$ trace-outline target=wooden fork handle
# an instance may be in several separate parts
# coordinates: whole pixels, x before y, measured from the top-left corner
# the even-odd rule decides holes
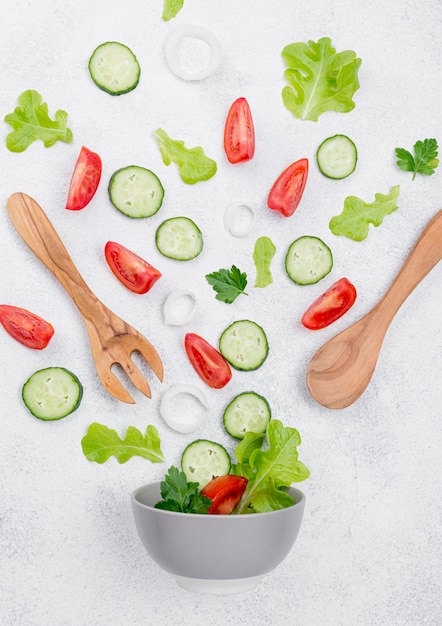
[[[18,192],[11,195],[8,200],[7,205],[8,214],[15,228],[25,242],[34,253],[57,278],[72,298],[82,314],[86,317],[92,303],[96,305],[101,303],[87,285],[77,269],[55,229],[43,210],[35,200],[26,194]]]
[[[388,325],[402,304],[414,289],[442,258],[442,210],[440,210],[429,222],[415,244],[388,290],[375,308],[376,319],[383,318]],[[382,315],[376,314],[382,311]]]

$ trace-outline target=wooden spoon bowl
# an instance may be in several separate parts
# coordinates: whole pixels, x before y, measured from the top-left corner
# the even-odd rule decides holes
[[[344,408],[354,403],[364,392],[372,377],[386,332],[393,318],[405,300],[428,273],[442,259],[442,211],[439,211],[430,221],[408,256],[395,279],[386,293],[376,306],[363,317],[323,345],[312,357],[307,370],[306,381],[309,392],[316,401],[327,408],[336,409]]]

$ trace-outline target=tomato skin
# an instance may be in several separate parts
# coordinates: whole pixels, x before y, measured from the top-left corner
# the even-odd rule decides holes
[[[162,275],[161,272],[135,253],[131,251],[119,243],[108,241],[105,246],[105,258],[111,270],[117,279],[128,289],[134,293],[141,294],[147,293]]]
[[[356,287],[345,277],[337,281],[315,301],[311,304],[302,317],[302,324],[307,328],[313,330],[318,330],[326,327],[334,322],[346,313],[353,305],[357,296]]]
[[[0,305],[0,322],[8,334],[20,343],[32,349],[41,350],[47,347],[50,340],[54,334],[54,329],[51,324],[35,314],[25,309],[8,305]]]
[[[233,164],[250,160],[253,158],[255,150],[255,139],[254,126],[250,107],[246,98],[241,97],[233,102],[227,114],[224,131],[224,148],[228,161]]]
[[[71,210],[81,210],[91,201],[98,187],[101,178],[102,170],[102,162],[100,156],[83,146],[80,151],[71,180],[66,209]]]
[[[184,341],[184,346],[190,362],[198,375],[209,387],[217,389],[223,388],[232,378],[232,372],[230,366],[217,349],[200,336],[194,333],[186,333]]]
[[[214,478],[202,489],[201,493],[213,501],[208,509],[208,514],[218,514],[227,515],[231,514],[239,502],[246,488],[248,481],[245,477],[234,475],[227,475]]]
[[[277,211],[286,217],[290,217],[296,210],[301,200],[308,177],[309,163],[307,158],[302,158],[288,166],[275,181],[268,195],[268,207],[273,210]]]

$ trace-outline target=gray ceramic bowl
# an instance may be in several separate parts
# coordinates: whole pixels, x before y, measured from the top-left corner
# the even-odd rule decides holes
[[[208,515],[176,513],[153,508],[161,498],[159,481],[139,487],[133,492],[131,501],[135,524],[142,543],[153,560],[162,568],[173,575],[178,585],[188,590],[205,593],[234,593],[248,590],[254,587],[287,556],[294,544],[301,525],[305,504],[305,495],[293,486],[289,490],[295,501],[294,505],[285,509],[267,513],[243,515]]]

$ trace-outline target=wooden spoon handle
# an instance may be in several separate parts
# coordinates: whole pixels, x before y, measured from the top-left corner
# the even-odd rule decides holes
[[[7,207],[9,216],[14,226],[24,241],[35,254],[57,278],[72,298],[82,314],[87,316],[87,312],[91,306],[91,301],[95,304],[101,304],[85,282],[80,274],[50,221],[43,210],[34,199],[23,193],[14,193],[8,198]]]
[[[395,279],[386,293],[375,308],[377,320],[383,318],[388,325],[400,307],[413,290],[442,258],[442,209],[429,222],[409,254]],[[377,314],[382,311],[382,316]]]

